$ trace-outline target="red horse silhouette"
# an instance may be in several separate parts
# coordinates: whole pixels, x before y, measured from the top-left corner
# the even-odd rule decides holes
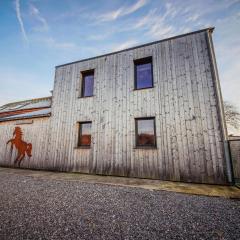
[[[18,163],[19,168],[20,166],[20,164],[24,157],[26,152],[30,159],[31,155],[32,157],[31,153],[32,149],[32,145],[31,143],[27,143],[22,140],[22,135],[23,135],[22,131],[20,127],[15,127],[15,129],[12,135],[16,137],[11,139],[5,144],[7,144],[11,142],[11,152],[13,149],[13,144],[18,152],[17,157],[14,162],[14,164]]]

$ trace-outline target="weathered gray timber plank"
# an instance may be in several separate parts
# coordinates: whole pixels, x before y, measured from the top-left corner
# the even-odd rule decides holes
[[[56,170],[149,178],[179,181],[187,181],[217,183],[224,183],[226,179],[226,167],[223,149],[223,140],[216,96],[216,89],[211,71],[211,63],[206,38],[206,32],[200,32],[160,42],[121,52],[58,67],[55,74],[52,109],[52,117],[36,124],[36,128],[42,130],[43,136],[26,129],[33,141],[38,143],[45,152],[41,161],[42,150],[34,150],[33,160],[25,163],[26,167],[55,169]],[[155,117],[157,148],[148,150],[135,148],[135,121],[136,117]],[[154,88],[139,90],[134,90],[134,60],[152,56]],[[92,141],[91,148],[87,149],[76,148],[78,139],[78,123],[82,121],[92,121]],[[81,71],[94,69],[94,97],[80,98],[82,80]],[[12,133],[13,125],[0,122],[0,140],[5,143]],[[10,159],[9,150],[4,144],[0,149],[0,164],[11,165],[13,161],[15,152]]]

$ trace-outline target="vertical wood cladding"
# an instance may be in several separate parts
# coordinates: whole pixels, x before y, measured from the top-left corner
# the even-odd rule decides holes
[[[33,155],[29,158],[27,152],[21,163],[21,167],[23,168],[48,169],[48,163],[46,160],[47,148],[49,132],[48,130],[49,126],[49,117],[42,118],[37,118],[30,120],[17,120],[4,122],[0,122],[0,165],[10,167],[19,166],[13,162],[17,157],[17,150],[14,145],[12,153],[11,151],[11,144],[6,144],[8,140],[17,137],[12,135],[16,127],[20,127],[23,134],[22,136],[22,140],[27,143],[32,143],[31,155]]]
[[[234,172],[233,172],[235,180],[238,182],[240,181],[240,139],[239,135],[238,137],[231,136],[230,138],[229,136],[229,142],[231,153],[231,155],[233,167]]]
[[[164,41],[88,60],[57,67],[55,75],[52,109],[48,142],[47,161],[49,168],[64,171],[74,171],[86,173],[127,176],[136,177],[193,182],[226,183],[226,169],[223,148],[223,141],[218,111],[218,106],[214,81],[211,71],[210,59],[206,37],[208,32],[204,31]],[[135,119],[143,117],[155,117],[157,149],[140,149],[135,147]],[[152,56],[154,88],[134,90],[134,60]],[[92,142],[90,150],[77,148],[78,142],[78,122],[92,121]],[[80,98],[81,92],[82,77],[81,72],[94,69],[94,84],[93,97]]]

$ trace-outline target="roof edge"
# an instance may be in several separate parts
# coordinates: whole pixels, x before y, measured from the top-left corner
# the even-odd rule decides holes
[[[11,110],[3,112],[0,112],[0,117],[1,115],[1,114],[6,113],[4,114],[9,113],[16,112],[20,112],[24,110],[31,110],[35,111],[44,109],[51,108],[51,106],[47,106],[45,107],[41,107],[35,108],[37,107],[33,108],[22,109],[12,110]],[[18,115],[18,114],[19,113],[15,114]]]
[[[34,116],[19,117],[8,119],[0,119],[0,123],[5,122],[20,120],[31,119],[40,118],[47,117],[51,117],[51,113],[47,113],[49,114],[42,114]]]
[[[147,43],[135,46],[121,50],[108,53],[100,55],[93,57],[83,59],[71,62],[68,63],[55,66],[55,68],[62,67],[68,65],[75,64],[77,63],[86,61],[91,60],[98,58],[107,56],[119,53],[126,51],[132,50],[138,48],[148,46],[154,44],[160,43],[161,42],[168,41],[173,39],[180,38],[185,36],[202,32],[207,31],[208,31],[211,33],[214,31],[215,27],[210,27],[199,30],[182,34],[167,38],[155,41],[154,41]]]
[[[34,101],[38,101],[50,99],[53,97],[51,96],[47,96],[49,97],[44,97],[38,98],[28,99],[14,102],[10,102],[6,104],[0,106],[1,107],[7,106],[6,107],[13,104],[18,104],[26,102]]]

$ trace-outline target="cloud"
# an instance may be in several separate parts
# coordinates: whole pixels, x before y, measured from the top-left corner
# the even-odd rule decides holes
[[[173,6],[172,4],[168,2],[165,6],[166,10],[164,15],[163,18],[166,18],[168,16],[173,18],[174,17],[177,15],[179,9],[177,9],[176,5]]]
[[[147,0],[138,0],[136,3],[130,6],[121,7],[118,9],[104,14],[99,16],[99,20],[103,22],[107,21],[111,21],[115,20],[120,17],[123,16],[128,15],[136,11],[144,6],[149,1]]]
[[[68,10],[58,14],[56,16],[52,16],[52,19],[55,21],[64,20],[68,20],[72,18],[76,19],[77,18],[80,16],[87,15],[89,17],[89,11],[88,7],[80,7],[78,6],[77,8],[73,6],[70,6],[75,9]],[[86,14],[87,12],[88,14]]]
[[[173,7],[170,3],[168,3],[163,7],[165,8],[164,12],[160,11],[158,10],[160,9],[151,9],[148,13],[148,14],[136,21],[130,28],[135,29],[147,30],[146,31],[145,35],[146,35],[153,39],[157,39],[161,38],[168,37],[173,34],[177,33],[177,32],[173,26],[173,25],[168,22],[173,19],[177,13],[177,9]]]
[[[145,4],[146,6],[147,0],[138,0],[135,4],[126,8],[125,9],[125,13],[122,15],[127,15],[132,13],[143,7]]]
[[[158,39],[162,38],[166,38],[178,33],[184,28],[182,27],[176,28],[173,21],[178,17],[178,13],[180,9],[180,6],[176,6],[168,2],[167,3],[157,8],[150,9],[147,14],[139,17],[135,17],[134,19],[127,19],[127,24],[125,20],[124,23],[118,22],[117,29],[116,27],[110,30],[109,31],[109,27],[104,34],[97,36],[93,36],[92,39],[95,40],[103,39],[106,34],[108,37],[113,34],[117,34],[125,32],[128,32],[132,34],[136,34],[139,32],[141,32],[140,38],[146,38],[150,40]],[[129,12],[137,8],[135,7],[130,8]],[[120,16],[119,15],[120,10],[119,9],[116,15]],[[143,2],[140,3],[143,4]]]
[[[59,42],[55,40],[55,39],[51,37],[46,37],[48,38],[43,38],[39,39],[39,41],[44,43],[51,47],[57,48],[65,50],[75,50],[79,48],[75,43],[69,42]]]
[[[153,19],[153,17],[156,13],[157,9],[154,9],[150,10],[148,14],[146,16],[139,18],[141,19],[137,21],[134,27],[135,28],[140,28],[145,26],[151,23]]]
[[[28,42],[28,38],[24,27],[23,21],[21,15],[20,4],[20,0],[15,0],[15,6],[16,14],[18,21],[20,25],[21,32],[24,40],[27,42]]]
[[[34,30],[39,31],[48,31],[49,27],[47,22],[45,18],[43,17],[42,16],[40,13],[39,9],[35,7],[32,3],[30,6],[30,14],[36,18],[41,24],[41,27],[35,27]]]
[[[215,13],[222,11],[226,11],[227,10],[234,5],[240,3],[240,0],[222,0],[220,1],[211,1],[211,2],[208,7],[200,1],[193,2],[191,1],[186,2],[186,5],[188,5],[182,12],[187,15],[187,17],[186,22],[188,22],[190,20],[194,20],[194,21],[200,18],[201,17],[209,17],[210,14]]]
[[[109,37],[113,32],[109,31],[110,32],[106,32],[103,34],[93,34],[88,36],[87,39],[93,41],[100,41],[105,39]]]
[[[169,36],[174,34],[174,27],[163,22],[165,21],[161,20],[163,21],[159,20],[159,22],[155,22],[150,29],[147,34],[151,36],[151,37],[155,39],[158,38],[164,38],[169,37]]]
[[[135,40],[129,40],[112,48],[112,51],[118,51],[132,47],[135,45],[137,45],[138,42]]]
[[[199,14],[195,14],[190,16],[186,19],[186,22],[193,22],[199,19],[200,15]]]
[[[120,8],[116,10],[105,14],[100,16],[101,21],[111,21],[116,19],[121,16],[122,16],[124,8],[122,8],[124,7]]]

